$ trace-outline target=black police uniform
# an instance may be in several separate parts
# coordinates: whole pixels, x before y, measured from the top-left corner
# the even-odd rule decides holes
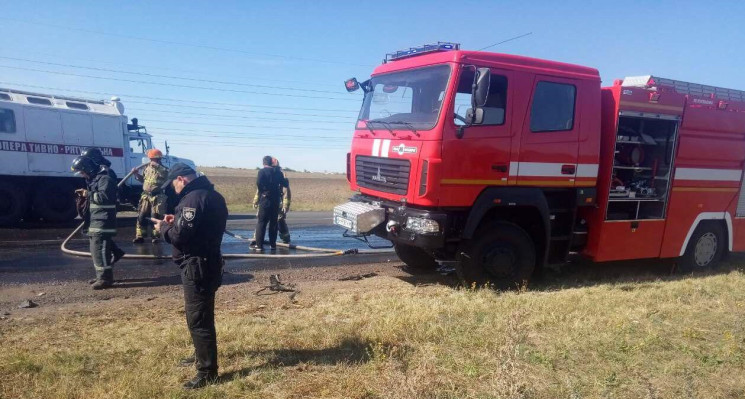
[[[112,259],[114,258],[112,251],[117,248],[112,239],[116,232],[116,216],[117,188],[116,183],[104,169],[88,181],[89,203],[89,219],[88,234],[90,238],[90,249],[92,256],[97,280],[110,285],[113,281]]]
[[[173,246],[173,259],[180,266],[184,293],[186,318],[194,346],[198,376],[211,378],[217,376],[217,350],[214,311],[215,293],[222,280],[222,267],[221,244],[227,221],[228,211],[224,199],[205,176],[201,176],[187,184],[179,195],[179,202],[175,209],[175,219],[173,225],[166,225],[161,232],[165,240]]]
[[[258,172],[257,181],[257,185],[259,193],[259,205],[258,220],[255,233],[256,245],[260,248],[263,246],[267,223],[269,227],[269,240],[271,248],[275,248],[278,230],[278,218],[281,189],[284,179],[282,172],[273,167],[264,167]]]

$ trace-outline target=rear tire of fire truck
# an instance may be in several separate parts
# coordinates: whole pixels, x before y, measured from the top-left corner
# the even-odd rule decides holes
[[[433,257],[425,251],[420,248],[403,244],[395,244],[394,249],[396,254],[409,268],[417,270],[434,270],[439,266]]]
[[[474,233],[474,238],[463,243],[459,254],[459,262],[457,262],[456,271],[463,283],[470,287],[486,287],[500,289],[520,289],[526,286],[535,268],[536,258],[535,245],[529,234],[521,227],[512,223],[501,221],[495,221],[481,227]]]
[[[692,235],[689,241],[685,252],[678,262],[678,271],[682,273],[688,273],[705,271],[715,268],[724,255],[726,250],[727,234],[721,223],[717,221],[706,221],[700,223]]]
[[[27,200],[25,191],[18,185],[6,180],[0,180],[0,226],[7,226],[14,225],[20,222],[28,208]]]
[[[77,215],[74,196],[74,188],[70,183],[51,180],[46,180],[40,185],[34,194],[34,213],[45,221],[54,223],[67,222],[73,220]]]

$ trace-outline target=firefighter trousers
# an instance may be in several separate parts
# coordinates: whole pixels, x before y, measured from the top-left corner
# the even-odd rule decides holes
[[[114,250],[118,248],[112,238],[113,236],[109,234],[97,234],[89,236],[90,246],[90,250],[96,275],[96,279],[106,282],[113,283],[113,269],[111,264]]]
[[[153,226],[149,218],[163,219],[167,200],[166,196],[162,194],[152,195],[143,192],[138,205],[138,216],[136,226],[136,237],[141,238],[146,237],[150,229],[153,238],[158,238],[159,234],[155,229],[151,228],[149,229],[148,226]]]
[[[256,227],[255,237],[257,246],[263,247],[266,230],[268,224],[268,231],[270,246],[275,248],[278,230],[278,217],[279,209],[278,201],[270,199],[266,197],[262,197],[259,203],[258,221]]]

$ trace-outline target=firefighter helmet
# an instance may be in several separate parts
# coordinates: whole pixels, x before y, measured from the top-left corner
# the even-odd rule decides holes
[[[161,151],[157,149],[150,149],[149,151],[148,149],[147,155],[149,159],[162,159],[163,155]]]
[[[95,164],[99,165],[103,165],[109,167],[111,166],[111,162],[104,157],[100,149],[95,147],[89,147],[81,152],[81,157],[85,157],[91,159]]]
[[[279,167],[280,166],[279,162],[277,158],[272,157],[272,162],[271,166],[275,167]]]
[[[95,176],[100,169],[100,165],[97,165],[92,159],[87,157],[79,156],[72,161],[71,170],[75,172],[83,172],[90,177]]]

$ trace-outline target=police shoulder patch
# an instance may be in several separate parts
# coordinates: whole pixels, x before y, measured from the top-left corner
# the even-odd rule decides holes
[[[196,209],[194,208],[184,207],[182,210],[182,216],[184,220],[189,221],[193,221],[195,217],[196,213]]]

